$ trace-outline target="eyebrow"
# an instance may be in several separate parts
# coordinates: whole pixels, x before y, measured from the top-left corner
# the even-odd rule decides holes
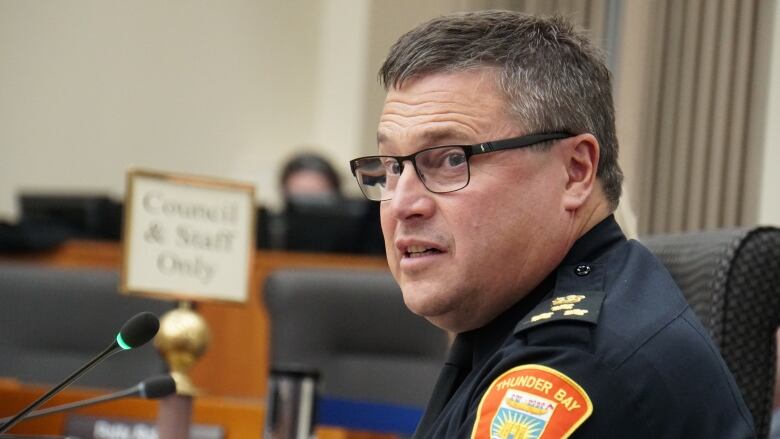
[[[438,146],[449,139],[466,138],[466,132],[448,127],[433,127],[435,128],[426,129],[420,136],[424,147]],[[377,145],[388,142],[389,138],[381,132],[377,132]],[[465,144],[470,142],[461,142],[456,143],[459,144]]]

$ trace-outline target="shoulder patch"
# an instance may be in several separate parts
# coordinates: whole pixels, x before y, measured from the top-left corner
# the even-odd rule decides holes
[[[524,365],[513,368],[496,378],[487,389],[480,402],[470,439],[566,439],[591,415],[593,408],[589,397],[581,387],[566,375],[554,369],[540,365]]]
[[[603,291],[597,291],[579,292],[575,294],[565,294],[555,291],[552,297],[543,301],[532,310],[515,328],[515,333],[517,333],[540,324],[561,320],[572,320],[588,322],[594,324],[597,322],[601,307],[605,294]]]

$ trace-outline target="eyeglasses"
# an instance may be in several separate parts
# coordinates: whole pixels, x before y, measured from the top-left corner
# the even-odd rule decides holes
[[[422,183],[432,193],[445,193],[457,191],[467,186],[470,180],[469,160],[471,156],[490,152],[528,147],[543,142],[571,137],[571,133],[557,132],[553,133],[532,134],[514,138],[471,145],[452,145],[427,148],[406,156],[368,156],[354,159],[350,161],[351,170],[362,192],[368,200],[383,201],[392,199],[399,179],[403,172],[405,162],[410,161]]]

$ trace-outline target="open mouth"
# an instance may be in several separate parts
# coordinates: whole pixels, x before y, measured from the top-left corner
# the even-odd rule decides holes
[[[428,248],[420,246],[411,246],[404,252],[404,256],[408,258],[414,258],[436,254],[443,253],[439,250],[434,248]]]

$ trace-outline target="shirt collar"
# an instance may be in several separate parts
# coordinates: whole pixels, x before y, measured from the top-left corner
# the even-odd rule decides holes
[[[475,365],[479,364],[501,347],[507,335],[512,332],[518,320],[527,314],[543,300],[554,288],[555,280],[555,270],[545,279],[538,286],[522,299],[485,326],[465,333],[459,334],[457,338],[463,338],[464,343],[472,346],[471,364]]]
[[[594,260],[609,248],[618,242],[626,239],[620,227],[615,220],[614,215],[610,215],[588,231],[576,241],[560,265],[571,265],[586,261],[590,261]]]

